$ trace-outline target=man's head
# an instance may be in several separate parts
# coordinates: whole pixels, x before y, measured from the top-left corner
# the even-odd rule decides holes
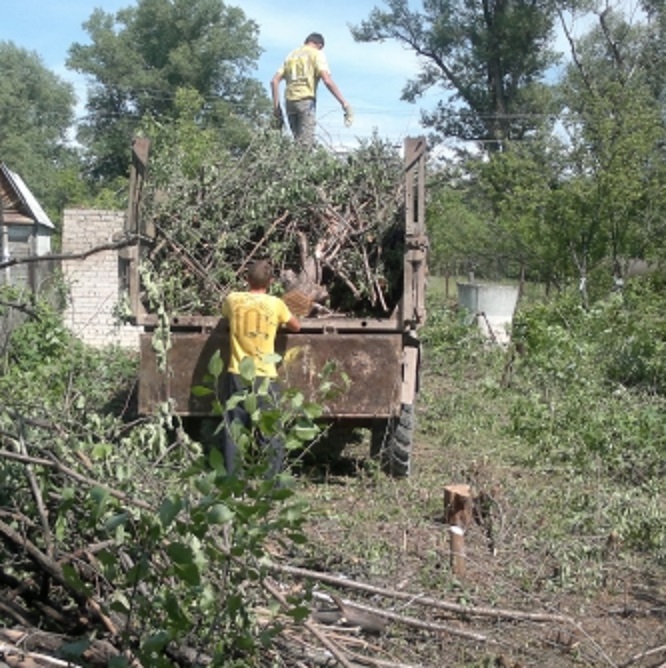
[[[313,32],[308,35],[305,40],[304,44],[312,44],[316,46],[320,49],[323,49],[325,43],[324,38],[320,33]]]
[[[247,281],[251,289],[267,289],[272,281],[273,275],[273,269],[271,263],[267,260],[256,260],[249,266],[247,276]]]

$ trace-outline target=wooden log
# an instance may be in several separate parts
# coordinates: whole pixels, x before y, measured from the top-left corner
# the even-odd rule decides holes
[[[456,525],[451,525],[448,530],[449,534],[450,554],[450,562],[453,573],[458,577],[466,577],[465,542],[465,529]]]
[[[465,532],[472,520],[473,514],[473,500],[470,486],[466,484],[455,484],[444,487],[444,504],[445,520],[449,527],[450,562],[453,573],[458,577],[465,577],[466,573],[465,546]]]
[[[466,484],[453,484],[447,485],[444,489],[444,505],[445,521],[447,524],[467,528],[471,522],[473,517],[473,500],[470,486]]]
[[[314,304],[314,300],[311,296],[300,290],[292,289],[285,293],[282,297],[283,300],[287,305],[292,314],[298,317],[307,317],[313,309]]]

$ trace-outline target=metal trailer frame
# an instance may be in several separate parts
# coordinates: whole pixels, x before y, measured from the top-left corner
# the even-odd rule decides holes
[[[307,397],[315,394],[320,382],[320,371],[329,360],[351,381],[348,390],[326,404],[326,417],[336,421],[373,427],[378,436],[390,432],[390,420],[400,420],[406,406],[412,411],[418,389],[420,350],[417,330],[425,321],[425,290],[427,239],[425,224],[425,186],[426,140],[421,138],[406,138],[404,145],[405,207],[405,255],[402,299],[388,318],[320,317],[302,319],[300,333],[279,333],[276,343],[276,350],[284,356],[279,375],[284,384],[302,389]],[[139,270],[143,240],[155,238],[155,230],[139,216],[141,194],[147,175],[149,144],[148,139],[140,138],[133,143],[129,202],[125,232],[140,239],[139,244],[122,250],[122,269],[135,324],[145,328],[140,337],[139,411],[145,414],[152,413],[159,402],[171,400],[177,413],[187,416],[211,415],[210,400],[192,395],[192,386],[201,385],[211,357],[217,349],[226,357],[228,347],[228,328],[225,320],[214,316],[176,315],[170,319],[171,347],[167,352],[166,370],[161,372],[153,345],[153,337],[159,324],[157,315],[145,312],[140,297],[141,288]]]

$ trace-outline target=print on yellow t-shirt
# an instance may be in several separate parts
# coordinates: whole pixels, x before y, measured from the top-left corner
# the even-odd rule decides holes
[[[291,314],[285,303],[280,299],[272,295],[246,292],[235,292],[228,295],[223,304],[222,313],[230,322],[230,358],[228,368],[231,373],[240,373],[240,362],[246,357],[253,358],[257,375],[273,378],[277,376],[277,370],[274,363],[267,361],[266,357],[274,353],[274,342],[277,329],[291,319]]]

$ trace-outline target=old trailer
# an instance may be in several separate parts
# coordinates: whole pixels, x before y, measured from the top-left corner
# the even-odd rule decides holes
[[[425,294],[427,239],[425,225],[425,187],[426,143],[423,138],[407,138],[404,144],[404,255],[401,299],[388,317],[375,318],[328,316],[304,317],[300,333],[279,333],[275,349],[284,357],[279,372],[283,384],[302,390],[307,397],[317,391],[321,370],[330,362],[349,379],[347,390],[325,403],[325,419],[341,430],[351,427],[366,427],[372,431],[372,454],[380,458],[386,471],[397,478],[410,474],[421,349],[418,332],[425,319]],[[146,312],[139,298],[142,243],[125,252],[125,273],[134,322],[144,328],[140,341],[139,411],[150,414],[159,403],[169,400],[181,416],[211,416],[211,398],[192,393],[192,388],[202,384],[211,358],[218,349],[225,357],[228,349],[228,327],[226,321],[220,317],[185,314],[169,316],[170,346],[166,353],[166,365],[161,365],[154,344],[155,331],[163,324],[157,314]],[[147,176],[148,141],[139,139],[134,145],[127,232],[148,240],[155,233],[139,214],[142,185]]]

